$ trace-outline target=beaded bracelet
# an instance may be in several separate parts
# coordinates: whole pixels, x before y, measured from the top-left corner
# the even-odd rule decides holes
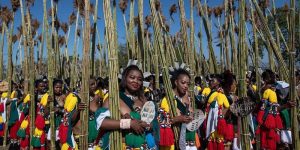
[[[131,119],[121,119],[120,122],[120,128],[123,129],[130,129],[130,127]]]

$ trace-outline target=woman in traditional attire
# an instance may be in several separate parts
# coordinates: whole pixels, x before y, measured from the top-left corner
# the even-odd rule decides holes
[[[168,103],[168,101],[166,97],[162,99],[159,112],[160,113],[158,118],[160,125],[160,150],[172,150],[177,149],[177,146],[175,149],[175,140],[179,140],[178,145],[180,149],[196,149],[196,135],[195,131],[191,132],[186,129],[186,123],[189,123],[193,119],[189,116],[193,111],[190,106],[190,99],[188,93],[190,82],[190,76],[188,71],[182,68],[178,68],[172,72],[172,80],[173,91],[175,95],[174,99],[177,110],[178,115],[171,118],[170,115],[171,107]],[[181,125],[180,139],[174,139],[174,134],[172,130],[172,126],[176,126]]]
[[[156,146],[154,138],[151,132],[152,132],[150,125],[143,121],[141,121],[141,117],[140,113],[144,105],[147,101],[144,95],[143,82],[143,74],[137,65],[130,65],[123,71],[120,86],[120,109],[121,115],[123,119],[128,119],[132,121],[135,120],[137,121],[137,125],[140,127],[132,130],[125,130],[123,133],[125,143],[123,145],[123,149],[144,149],[155,148]],[[109,104],[107,103],[110,101],[105,101],[104,106],[108,108]]]
[[[225,149],[232,149],[232,147],[233,139],[236,138],[237,139],[238,128],[237,127],[238,123],[237,122],[237,116],[235,116],[228,108],[228,111],[224,115],[226,122],[226,131],[224,134],[224,143]],[[229,104],[229,105],[233,105],[238,99],[237,95],[236,97],[236,91],[237,87],[236,77],[228,70],[222,74],[223,79],[222,82],[222,86],[224,93],[228,100]]]
[[[64,105],[66,96],[65,95],[63,92],[63,81],[59,79],[55,79],[53,82],[54,101],[54,113],[55,119],[54,123],[55,123],[56,139],[55,141],[56,149],[60,149],[60,147],[58,135],[58,128],[60,124],[63,117],[64,111]],[[51,135],[50,131],[52,130],[49,128],[47,136],[48,144],[47,142],[49,148],[50,145]]]
[[[256,132],[256,134],[259,134],[260,136],[261,149],[275,150],[277,149],[277,145],[280,141],[279,131],[283,128],[282,120],[280,116],[280,105],[278,104],[277,95],[275,91],[277,89],[275,88],[276,78],[275,73],[270,70],[265,70],[267,71],[263,72],[262,77],[264,84],[261,91],[262,95],[262,99],[259,106],[260,106],[256,118],[258,125]]]
[[[207,97],[207,106],[206,110],[207,116],[206,123],[206,137],[208,141],[208,142],[207,146],[208,150],[216,149],[221,150],[225,148],[224,146],[226,130],[227,124],[225,120],[224,116],[230,105],[228,100],[221,85],[222,79],[220,75],[216,74],[211,76],[209,84],[212,91],[210,93]]]

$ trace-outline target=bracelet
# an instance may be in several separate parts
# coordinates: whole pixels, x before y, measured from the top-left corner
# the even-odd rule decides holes
[[[121,119],[120,122],[120,128],[123,129],[130,129],[130,127],[131,119]]]

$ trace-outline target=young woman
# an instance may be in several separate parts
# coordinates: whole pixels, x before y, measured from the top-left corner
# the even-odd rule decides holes
[[[64,111],[64,105],[66,96],[65,95],[63,92],[63,81],[59,79],[54,79],[53,83],[54,101],[54,106],[55,120],[55,124],[56,138],[58,135],[57,136],[58,130],[58,128],[60,124],[63,117]],[[49,131],[47,137],[48,142],[48,146],[50,146],[51,134],[49,134],[51,129],[49,127]],[[60,149],[59,139],[57,137],[56,140],[56,149]]]
[[[206,137],[208,141],[208,145],[207,146],[208,150],[217,149],[224,149],[224,138],[226,131],[227,124],[226,123],[224,116],[230,105],[229,104],[227,97],[225,96],[223,88],[221,86],[222,79],[220,75],[216,74],[212,76],[211,77],[210,82],[209,82],[211,90],[212,90],[208,96],[207,97],[207,107],[206,111],[208,115],[207,114],[206,125]]]
[[[189,123],[192,119],[189,115],[192,111],[191,107],[190,106],[190,101],[188,93],[188,90],[190,82],[190,76],[188,72],[183,69],[179,69],[174,71],[172,75],[172,80],[173,91],[175,95],[175,99],[173,99],[175,102],[177,109],[177,116],[170,118],[170,105],[169,107],[167,98],[163,98],[163,99],[160,106],[159,114],[159,118],[158,118],[160,125],[160,149],[163,150],[174,150],[175,148],[174,134],[171,128],[172,126],[179,125],[179,126],[183,123]],[[186,130],[186,134],[185,139],[179,139],[185,144],[186,148],[190,147],[195,149],[195,132],[190,132]]]
[[[131,123],[134,119],[138,122],[135,124],[139,127],[134,127],[130,130],[123,132],[125,144],[124,149],[141,149],[152,148],[156,146],[153,138],[149,132],[151,133],[150,125],[142,121],[141,120],[140,112],[143,106],[147,100],[144,95],[143,84],[143,75],[141,70],[135,65],[128,66],[123,72],[120,86],[120,109],[122,118],[127,119],[131,119]],[[107,109],[109,105],[109,101],[105,101],[104,105]],[[151,138],[151,140],[146,140],[146,136],[147,139]]]

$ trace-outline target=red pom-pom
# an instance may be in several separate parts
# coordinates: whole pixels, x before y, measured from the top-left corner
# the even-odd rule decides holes
[[[283,129],[282,119],[281,118],[279,114],[276,114],[275,118],[276,124],[276,128],[279,129]]]
[[[38,129],[43,130],[45,126],[45,121],[43,116],[39,114],[38,114],[35,121],[35,125]]]
[[[0,103],[0,113],[3,113],[4,111],[4,103]]]
[[[233,124],[229,123],[228,125],[227,123],[226,133],[225,131],[225,136],[224,136],[227,141],[232,141],[234,138],[234,128]]]
[[[26,149],[24,148],[28,147],[29,143],[29,139],[27,136],[25,139],[21,139],[20,143],[20,147]]]
[[[260,133],[261,147],[263,149],[267,149],[268,148],[267,139],[267,131],[265,129],[261,129],[261,133],[260,131],[261,135]]]
[[[17,134],[18,130],[20,127],[20,123],[18,120],[10,129],[10,130],[9,134],[11,139],[17,139],[18,138]]]
[[[220,118],[218,119],[217,128],[217,133],[220,135],[225,135],[226,129],[227,131],[226,126],[227,128],[226,122],[224,118]]]
[[[171,128],[160,128],[160,146],[170,146],[174,144],[174,134]]]
[[[257,115],[257,120],[258,124],[261,124],[259,125],[263,124],[263,117],[265,112],[263,111],[265,110],[260,110]]]
[[[225,149],[223,141],[219,142],[221,143],[217,143],[217,149],[215,150],[224,150]]]
[[[209,141],[207,146],[207,150],[214,150],[214,143],[216,142],[210,141]]]
[[[273,139],[267,139],[268,148],[266,149],[271,150],[276,150],[276,141]]]
[[[40,150],[46,150],[45,146],[41,146]]]
[[[274,115],[272,114],[268,114],[266,119],[264,123],[265,127],[269,129],[273,129],[276,128],[276,124]]]
[[[256,131],[255,132],[256,135],[259,135],[261,130],[260,131],[260,127],[257,127]]]
[[[63,124],[62,123],[59,127],[59,131],[58,135],[60,139],[60,141],[62,144],[67,142],[68,132],[68,126],[66,126]],[[52,132],[51,134],[53,134]]]
[[[43,132],[40,138],[41,145],[45,144],[46,136],[45,132]]]
[[[277,134],[274,129],[270,129],[268,132],[267,137],[268,139],[272,139],[275,140],[276,138],[276,134]]]

